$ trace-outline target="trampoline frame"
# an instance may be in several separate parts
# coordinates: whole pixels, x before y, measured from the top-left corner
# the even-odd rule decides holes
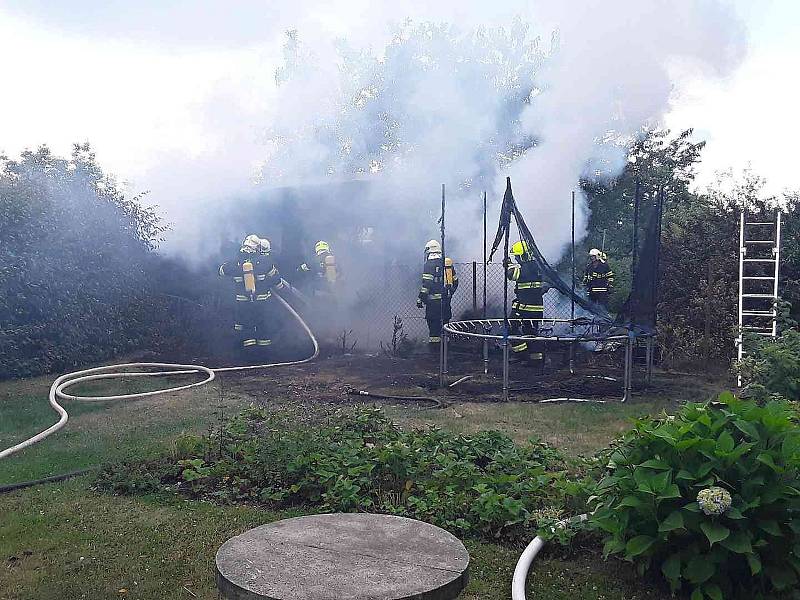
[[[503,401],[509,401],[509,372],[510,342],[520,342],[537,341],[569,343],[571,354],[576,343],[590,341],[620,341],[625,343],[623,390],[622,403],[631,398],[634,350],[636,340],[643,337],[646,341],[646,384],[650,383],[652,375],[654,333],[637,333],[628,328],[622,328],[627,332],[609,335],[557,335],[553,336],[533,335],[516,335],[508,333],[505,323],[518,325],[531,324],[569,324],[573,329],[575,325],[590,327],[603,324],[583,319],[564,319],[542,318],[538,319],[498,318],[496,319],[476,319],[450,322],[445,324],[443,328],[440,368],[440,381],[448,372],[448,349],[450,336],[482,339],[484,347],[484,373],[488,373],[488,341],[493,340],[501,342],[503,347]],[[488,333],[495,326],[501,326],[502,333],[497,335]],[[462,330],[466,327],[475,328],[483,327],[484,333]]]

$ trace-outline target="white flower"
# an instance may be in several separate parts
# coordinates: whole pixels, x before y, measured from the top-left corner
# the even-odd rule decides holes
[[[721,515],[727,511],[731,506],[732,500],[730,493],[726,490],[720,487],[710,487],[700,491],[697,497],[697,501],[703,513],[710,516],[716,516]]]

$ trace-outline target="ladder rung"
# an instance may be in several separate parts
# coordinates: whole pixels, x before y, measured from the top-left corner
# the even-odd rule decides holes
[[[743,329],[750,330],[772,331],[772,327],[760,327],[756,326],[742,325]]]
[[[772,294],[742,294],[740,295],[744,298],[763,298],[778,299]]]
[[[745,240],[744,243],[747,244],[775,244],[774,240]]]
[[[743,259],[743,262],[763,262],[774,263],[776,259]]]
[[[769,225],[776,225],[776,223],[774,222],[745,222],[745,225],[760,225],[764,226]]]
[[[771,311],[742,311],[741,315],[746,316],[769,317],[773,317],[777,316],[775,312]]]
[[[743,276],[742,279],[747,280],[767,280],[774,281],[775,278],[770,276]]]

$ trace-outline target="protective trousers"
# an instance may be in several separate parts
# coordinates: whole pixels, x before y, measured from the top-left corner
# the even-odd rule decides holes
[[[442,322],[449,323],[451,316],[451,307],[449,299],[443,302],[441,299],[430,299],[425,303],[426,309],[426,320],[429,331],[429,344],[438,344],[441,342],[442,328]],[[444,309],[444,313],[442,316],[442,309]]]
[[[262,300],[251,299],[245,300],[237,300],[235,307],[235,316],[234,329],[237,334],[238,348],[249,351],[254,348],[263,348],[271,345],[274,319],[272,314],[274,309],[272,297],[270,297]]]
[[[609,292],[605,291],[599,292],[589,291],[588,295],[590,300],[595,303],[607,308],[609,303]]]
[[[526,310],[513,304],[512,305],[510,329],[510,335],[526,335],[535,336],[538,334],[540,321],[528,321],[528,319],[539,319],[543,318],[543,310]],[[530,341],[523,341],[515,340],[511,342],[511,350],[516,356],[525,357],[534,364],[540,364],[544,359],[544,349],[543,342],[534,340]],[[514,321],[518,319],[523,321]]]

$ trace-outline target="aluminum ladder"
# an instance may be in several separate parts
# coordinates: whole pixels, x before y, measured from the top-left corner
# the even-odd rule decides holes
[[[773,338],[777,336],[777,310],[780,255],[781,227],[781,211],[776,209],[774,220],[767,220],[764,215],[749,215],[743,210],[740,215],[739,278],[737,357],[740,362],[747,354],[744,335],[748,333]],[[737,384],[741,387],[741,375]]]

